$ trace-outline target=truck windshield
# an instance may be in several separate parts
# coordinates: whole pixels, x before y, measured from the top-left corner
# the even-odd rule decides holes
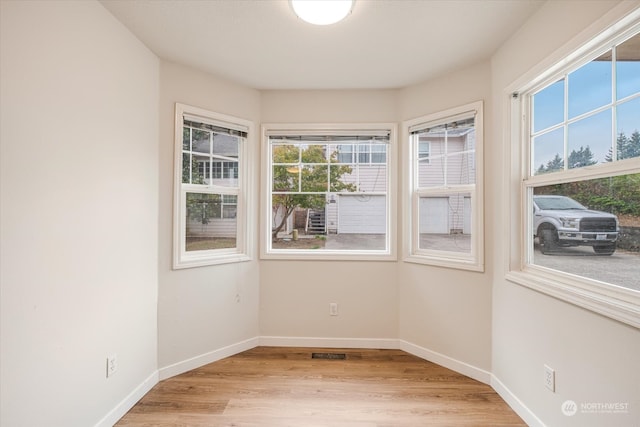
[[[534,200],[540,209],[545,210],[569,210],[573,209],[580,210],[585,210],[586,208],[574,200],[570,198],[566,197],[555,197],[535,196]]]

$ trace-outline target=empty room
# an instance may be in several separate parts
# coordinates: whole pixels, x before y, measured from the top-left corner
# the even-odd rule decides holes
[[[0,0],[0,423],[3,427],[208,426],[458,426],[639,427],[640,419],[640,0],[263,0]]]

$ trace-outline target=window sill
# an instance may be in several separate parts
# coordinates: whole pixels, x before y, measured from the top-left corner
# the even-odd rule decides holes
[[[484,272],[484,265],[476,263],[472,261],[461,260],[442,257],[437,257],[413,255],[410,255],[404,258],[404,262],[442,267],[462,270],[466,270],[480,272]]]
[[[214,257],[210,256],[204,257],[192,257],[174,262],[173,269],[176,270],[198,267],[226,264],[244,262],[251,261],[251,257],[245,254],[228,254]]]
[[[347,251],[343,250],[337,251],[324,251],[320,252],[314,251],[310,251],[278,250],[277,251],[265,252],[261,254],[260,258],[266,260],[293,260],[316,261],[397,261],[397,257],[393,254],[386,251],[370,251],[366,252],[358,251]]]
[[[506,279],[516,284],[521,285],[553,297],[627,324],[640,329],[640,293],[628,289],[610,285],[599,284],[595,281],[579,280],[574,279],[567,275],[554,273],[541,268],[529,267],[522,271],[512,271],[506,274]]]

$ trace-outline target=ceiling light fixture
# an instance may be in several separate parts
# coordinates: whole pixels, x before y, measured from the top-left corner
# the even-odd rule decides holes
[[[342,20],[351,12],[353,5],[353,0],[290,0],[291,6],[298,17],[307,22],[316,25],[328,25],[336,23]]]

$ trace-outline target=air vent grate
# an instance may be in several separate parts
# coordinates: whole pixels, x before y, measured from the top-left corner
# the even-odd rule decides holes
[[[312,359],[318,359],[339,360],[345,360],[346,358],[346,354],[344,353],[312,353]]]

